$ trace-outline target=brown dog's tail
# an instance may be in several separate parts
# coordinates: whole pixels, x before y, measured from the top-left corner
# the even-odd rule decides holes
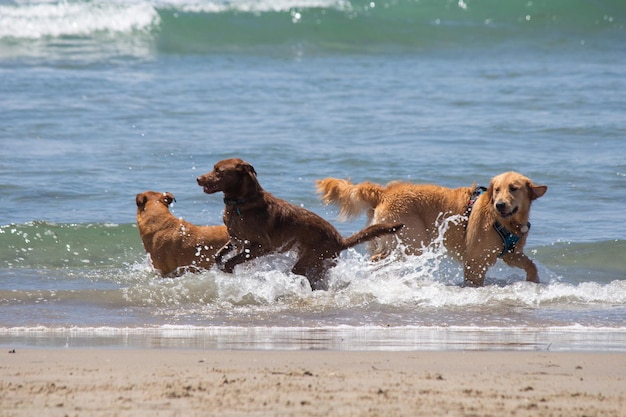
[[[382,223],[369,226],[347,238],[344,238],[343,245],[343,250],[371,240],[378,237],[389,234],[394,234],[404,227],[404,224],[400,223]]]
[[[317,181],[317,192],[321,195],[321,199],[326,205],[331,204],[338,206],[339,210],[339,220],[345,220],[354,219],[364,212],[370,210],[374,209],[382,202],[384,188],[380,185],[369,182],[365,182],[357,184],[352,184],[349,180],[330,178]]]

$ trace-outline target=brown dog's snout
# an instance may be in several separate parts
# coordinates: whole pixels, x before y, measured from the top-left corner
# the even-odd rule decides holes
[[[211,194],[216,192],[221,191],[221,184],[214,175],[213,172],[211,172],[197,177],[197,182],[199,186],[203,187],[203,191],[208,194]]]

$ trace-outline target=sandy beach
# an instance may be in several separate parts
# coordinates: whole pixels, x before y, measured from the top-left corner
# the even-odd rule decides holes
[[[7,416],[250,416],[505,416],[562,417],[623,416],[626,412],[626,354],[591,353],[513,352],[364,352],[308,351],[254,351],[79,349],[12,349],[1,353],[0,416]]]

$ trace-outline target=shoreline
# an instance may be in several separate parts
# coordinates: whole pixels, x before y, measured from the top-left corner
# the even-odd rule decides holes
[[[506,415],[542,417],[555,416],[619,416],[626,406],[626,394],[623,389],[626,365],[626,353],[519,351],[420,351],[400,352],[326,351],[310,350],[288,351],[163,349],[106,349],[16,348],[14,354],[10,348],[0,353],[3,379],[0,383],[0,401],[3,405],[3,416],[31,416],[44,411],[44,415],[137,416],[220,415],[376,416],[380,415],[443,416],[497,416]]]
[[[530,327],[526,326],[508,327],[442,326],[322,326],[318,327],[230,326],[218,326],[204,327],[184,326],[143,327],[135,328],[93,327],[29,328],[25,327],[0,329],[0,349],[22,348],[85,349],[91,348],[102,349],[171,349],[289,351],[307,350],[352,351],[405,351],[539,351],[562,352],[626,352],[626,327],[612,327],[595,328],[576,325],[564,327]]]

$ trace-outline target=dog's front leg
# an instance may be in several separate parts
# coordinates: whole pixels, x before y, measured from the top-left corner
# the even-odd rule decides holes
[[[240,252],[225,262],[222,268],[223,272],[232,273],[235,267],[236,266],[266,254],[270,252],[266,250],[259,244],[250,243],[252,244],[245,244]]]
[[[502,258],[509,266],[523,269],[526,273],[526,280],[530,282],[539,283],[539,280],[537,268],[533,261],[526,256],[523,252],[514,252],[503,255]]]
[[[223,258],[226,254],[233,250],[234,246],[235,246],[232,240],[229,240],[215,255],[214,257],[215,263],[218,267],[218,268],[222,270],[224,269]]]
[[[479,262],[465,262],[464,267],[464,285],[471,287],[480,287],[484,285],[484,281],[487,269],[485,265]]]
[[[467,254],[464,263],[464,282],[466,286],[479,287],[483,286],[486,274],[489,268],[495,264],[497,259],[497,253],[489,250],[483,250],[473,253],[471,252]]]

